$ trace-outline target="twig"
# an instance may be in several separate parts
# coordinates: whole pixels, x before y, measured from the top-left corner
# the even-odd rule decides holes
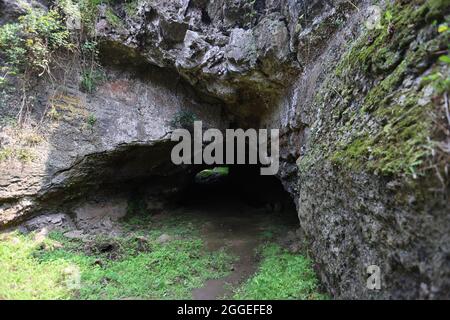
[[[26,97],[25,82],[22,86],[22,101],[20,109],[17,118],[18,116],[18,122],[20,126],[22,125],[22,121],[23,111],[25,107],[26,101]]]
[[[355,8],[356,8],[357,11],[360,11],[359,7],[355,5],[352,1],[348,0],[347,2],[353,6]]]
[[[442,184],[442,188],[441,191],[445,191],[445,189],[446,185],[444,180],[439,171],[436,165],[433,166],[436,172],[436,175],[438,179],[441,183]]]
[[[446,92],[444,96],[445,104],[444,102],[444,107],[445,111],[449,126],[450,126],[450,115],[449,106],[448,93]]]
[[[337,94],[338,94],[341,99],[341,100],[345,100],[344,99],[340,93],[333,87],[331,85],[332,90]]]

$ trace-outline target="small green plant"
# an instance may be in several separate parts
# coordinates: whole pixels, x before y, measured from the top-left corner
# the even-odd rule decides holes
[[[14,151],[12,148],[8,147],[3,147],[5,148],[0,148],[0,163],[5,161],[13,157]]]
[[[450,92],[450,77],[446,71],[446,70],[439,70],[438,68],[434,68],[436,69],[422,79],[422,85],[431,84],[434,88],[436,90],[436,94],[440,95],[446,92]],[[450,50],[450,44],[448,47],[447,53],[439,56],[438,60],[440,64],[446,66],[447,70],[450,67],[450,54],[447,54]],[[447,22],[437,25],[436,21],[433,23],[437,28],[438,33],[446,35],[450,34],[450,30]]]
[[[112,8],[107,8],[106,12],[105,13],[106,19],[111,26],[116,29],[120,29],[124,27],[124,25],[122,21],[115,13]]]
[[[48,117],[53,120],[57,120],[60,119],[60,115],[55,106],[52,105],[50,108],[50,109],[47,114]]]
[[[443,55],[439,57],[439,61],[444,63],[448,65],[450,65],[450,55]]]
[[[136,15],[138,9],[139,1],[137,0],[130,0],[130,1],[124,4],[124,10],[126,14],[128,17],[132,17]]]
[[[443,23],[439,25],[438,28],[438,32],[441,33],[448,32],[450,30],[448,25],[447,23]]]
[[[92,129],[97,122],[97,119],[95,115],[91,113],[91,115],[90,113],[86,120],[88,126]]]
[[[345,23],[345,19],[341,17],[338,18],[334,20],[334,25],[335,23],[336,27],[341,28]]]
[[[384,17],[386,22],[389,24],[390,24],[393,18],[393,15],[391,10],[386,10],[385,15]]]
[[[106,75],[102,68],[99,66],[98,61],[99,52],[98,45],[97,41],[93,40],[87,40],[81,45],[81,50],[83,59],[83,63],[85,67],[82,76],[80,84],[80,89],[85,92],[90,93],[95,92],[98,86],[103,83],[106,79]]]
[[[195,121],[197,121],[197,116],[191,111],[190,111],[183,110],[176,113],[170,124],[173,128],[186,128],[184,129],[192,128]]]
[[[6,24],[0,28],[0,56],[4,59],[7,70],[7,74],[13,75],[26,69],[30,69],[37,72],[41,75],[48,70],[52,55],[56,50],[63,49],[73,49],[69,40],[69,31],[67,30],[62,18],[56,10],[50,10],[47,12],[38,9],[34,9],[29,11],[26,15],[20,17],[17,23]]]
[[[95,92],[97,88],[101,83],[105,81],[106,77],[104,72],[100,70],[96,69],[92,69],[94,70],[88,70],[83,72],[81,81],[80,86],[81,90],[87,93],[91,93]]]
[[[446,92],[450,92],[450,76],[446,77],[443,73],[439,71],[435,71],[430,74],[422,79],[422,83],[420,84],[424,85],[431,84],[434,88],[436,91],[437,96]]]
[[[35,159],[35,155],[33,153],[29,148],[15,147],[5,146],[7,147],[0,148],[0,162],[3,162],[10,159],[16,159],[24,163],[28,163],[34,160]]]
[[[97,41],[93,40],[88,40],[84,42],[81,48],[84,55],[87,56],[91,55],[92,56],[95,58],[97,58],[99,53]]]

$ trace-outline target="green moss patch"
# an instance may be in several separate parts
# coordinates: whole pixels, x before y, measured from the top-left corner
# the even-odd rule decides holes
[[[404,4],[392,4],[386,10],[381,29],[369,32],[356,43],[336,68],[337,91],[340,91],[341,98],[335,112],[338,118],[342,118],[352,99],[357,100],[360,108],[351,110],[351,117],[341,125],[338,136],[331,139],[328,157],[332,162],[354,169],[365,169],[384,174],[407,175],[415,176],[420,173],[436,144],[433,140],[438,136],[435,123],[441,108],[442,95],[448,91],[447,80],[443,75],[448,73],[448,66],[441,57],[448,49],[450,33],[441,27],[445,20],[444,14],[449,5],[447,1],[414,1]],[[408,77],[412,79],[426,79],[419,87],[415,84],[406,89],[401,86]],[[360,84],[353,81],[359,75],[370,89],[365,96],[361,94]],[[417,41],[418,34],[427,35],[424,39]],[[351,136],[340,139],[348,132],[352,132]],[[431,76],[422,76],[431,69]]]
[[[312,261],[304,256],[289,253],[274,243],[263,246],[261,252],[262,261],[259,269],[254,276],[247,281],[242,287],[237,290],[234,296],[235,299],[312,299],[325,299],[324,295],[319,293],[318,288],[318,282],[312,267]]]

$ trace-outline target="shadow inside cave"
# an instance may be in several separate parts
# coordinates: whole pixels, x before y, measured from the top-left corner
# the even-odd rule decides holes
[[[230,166],[221,166],[204,169],[198,169],[193,171],[195,175],[186,185],[175,201],[177,205],[189,207],[223,207],[231,206],[254,209],[261,212],[272,213],[289,218],[296,219],[296,210],[293,200],[287,191],[285,191],[279,179],[275,176],[266,176],[260,175],[260,166],[256,165],[232,165]]]

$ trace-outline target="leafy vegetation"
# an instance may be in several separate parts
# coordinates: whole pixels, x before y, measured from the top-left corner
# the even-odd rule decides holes
[[[113,28],[118,29],[123,28],[124,26],[122,21],[111,8],[107,8],[105,15],[108,22]]]
[[[2,67],[2,76],[3,82],[7,75],[15,75],[19,72],[24,72],[28,70],[36,71],[41,75],[48,71],[50,63],[52,59],[52,55],[56,50],[63,49],[71,50],[72,46],[69,37],[69,32],[63,22],[61,15],[55,10],[50,10],[47,12],[37,9],[33,9],[19,19],[17,23],[6,24],[0,27],[0,55],[6,63]]]
[[[105,81],[106,77],[104,72],[98,69],[94,69],[92,70],[87,70],[83,72],[81,81],[80,86],[81,90],[88,93],[92,93],[96,91],[97,87],[103,82]]]
[[[93,128],[97,121],[97,119],[94,114],[89,114],[89,116],[88,116],[86,121],[88,126],[91,128]]]
[[[40,144],[44,139],[35,129],[31,128],[21,128],[17,127],[15,118],[8,118],[0,119],[5,121],[0,121],[0,125],[4,124],[9,126],[9,133],[13,135],[15,138],[13,142],[8,142],[0,146],[0,163],[12,159],[16,159],[23,163],[28,163],[36,159],[36,153],[34,147]]]
[[[261,251],[262,261],[259,269],[255,275],[251,278],[240,288],[235,292],[234,299],[323,299],[326,297],[318,292],[318,282],[312,267],[312,261],[304,256],[289,253],[276,244],[271,243],[264,246]]]
[[[46,77],[47,82],[55,83],[55,75],[51,70],[61,64],[60,60],[66,58],[67,54],[76,56],[80,62],[81,75],[80,88],[87,93],[93,93],[105,77],[98,63],[98,51],[94,28],[98,12],[98,5],[105,2],[98,0],[57,0],[48,11],[30,7],[26,14],[18,18],[16,22],[8,23],[0,27],[0,103],[2,107],[11,105],[8,101],[9,97],[20,93],[22,103],[17,117],[19,125],[23,126],[23,122],[27,117],[23,114],[31,111],[33,106],[33,97],[29,92],[30,85],[41,77]],[[50,117],[58,120],[57,110],[50,108]]]
[[[137,0],[128,0],[124,5],[124,10],[128,17],[132,17],[136,15],[138,9],[139,1]]]
[[[95,30],[95,25],[98,14],[98,6],[103,3],[112,5],[114,1],[92,0],[57,0],[48,11],[30,7],[25,15],[19,17],[16,22],[6,24],[0,27],[0,102],[2,106],[7,104],[7,93],[4,89],[12,79],[20,80],[19,84],[23,95],[23,101],[27,105],[27,87],[32,79],[46,75],[51,81],[53,77],[51,70],[58,62],[58,53],[69,53],[80,57],[82,72],[80,86],[86,93],[93,93],[105,77],[99,67],[98,60],[98,53]],[[107,17],[111,24],[117,27],[121,21],[113,12],[111,8],[107,9]],[[19,120],[23,118],[21,109]],[[18,88],[16,84],[13,88]]]

